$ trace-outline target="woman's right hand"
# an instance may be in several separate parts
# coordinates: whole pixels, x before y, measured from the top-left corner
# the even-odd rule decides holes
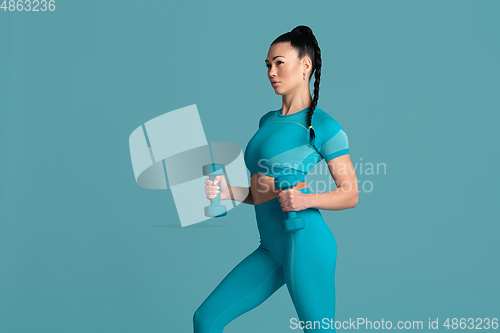
[[[212,182],[209,177],[205,181],[205,191],[207,199],[211,200],[215,198],[220,191],[220,200],[226,200],[230,199],[229,187],[225,179],[224,175],[217,175]]]

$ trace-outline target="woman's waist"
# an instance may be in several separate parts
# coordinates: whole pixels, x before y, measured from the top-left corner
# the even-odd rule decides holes
[[[259,173],[256,173],[251,176],[251,191],[253,200],[255,205],[259,205],[270,201],[277,198],[280,190],[275,187],[275,177]],[[296,177],[297,181],[297,184],[291,188],[297,190],[301,190],[302,193],[310,193],[305,181],[298,181],[302,179],[301,177]]]
[[[271,168],[263,167],[255,167],[249,168],[250,174],[251,172],[251,177],[266,176],[271,178],[275,178],[283,176],[292,176],[299,182],[305,182],[306,180],[307,174],[310,170],[304,170],[283,166],[272,166]]]

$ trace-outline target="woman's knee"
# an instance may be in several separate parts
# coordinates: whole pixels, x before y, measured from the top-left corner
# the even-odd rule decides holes
[[[195,332],[197,332],[197,328],[201,327],[203,322],[205,321],[205,319],[201,305],[194,313],[193,318],[193,322],[195,330]]]
[[[207,310],[202,304],[194,313],[193,318],[194,333],[215,333],[210,330],[212,330],[215,318],[214,319]]]

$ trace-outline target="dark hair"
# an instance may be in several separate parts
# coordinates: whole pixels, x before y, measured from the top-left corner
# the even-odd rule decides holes
[[[309,78],[309,83],[312,77],[312,73],[315,72],[314,93],[308,114],[308,122],[307,127],[311,126],[314,109],[316,108],[319,96],[319,88],[322,62],[321,59],[321,52],[316,39],[312,31],[309,27],[301,25],[296,27],[291,31],[284,34],[276,38],[271,44],[271,45],[283,42],[290,42],[292,47],[298,51],[298,58],[301,59],[307,54],[312,60],[312,69]],[[309,144],[312,145],[312,143],[315,138],[315,134],[313,128],[310,128]]]

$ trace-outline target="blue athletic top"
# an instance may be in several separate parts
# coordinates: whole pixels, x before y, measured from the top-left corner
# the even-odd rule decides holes
[[[274,177],[295,174],[300,182],[304,182],[307,174],[315,165],[323,159],[327,161],[343,155],[349,154],[348,139],[344,130],[335,119],[319,107],[315,108],[312,119],[312,125],[315,132],[315,139],[313,143],[316,149],[307,145],[309,138],[309,129],[307,125],[308,107],[298,112],[287,115],[282,115],[280,110],[269,111],[260,118],[258,130],[247,144],[244,156],[245,163],[251,174],[259,173]]]

